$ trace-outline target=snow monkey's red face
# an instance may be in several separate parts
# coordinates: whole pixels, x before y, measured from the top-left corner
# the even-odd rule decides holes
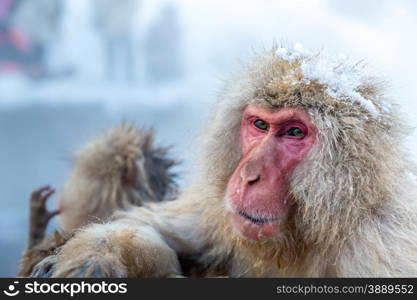
[[[240,133],[242,152],[242,157],[228,184],[226,195],[228,206],[232,209],[231,220],[233,227],[244,237],[255,240],[274,238],[279,233],[291,205],[288,193],[291,175],[294,169],[307,155],[309,151],[316,142],[316,129],[306,111],[298,108],[283,108],[274,111],[252,104],[247,107],[243,114]]]

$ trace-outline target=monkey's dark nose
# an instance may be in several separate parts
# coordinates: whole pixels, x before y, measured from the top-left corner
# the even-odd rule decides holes
[[[253,185],[259,181],[260,179],[260,175],[257,175],[256,177],[252,179],[248,179],[248,185]]]

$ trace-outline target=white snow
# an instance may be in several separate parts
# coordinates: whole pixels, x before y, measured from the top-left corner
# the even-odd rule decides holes
[[[276,54],[284,59],[288,61],[293,61],[307,56],[311,54],[311,52],[306,49],[301,43],[294,43],[293,48],[289,50],[286,48],[281,47],[276,50]]]
[[[412,180],[412,181],[417,182],[417,177],[414,173],[410,172],[407,172],[408,177]]]
[[[336,99],[350,99],[354,102],[358,102],[368,111],[375,116],[379,115],[378,111],[374,104],[369,100],[363,97],[357,90],[366,80],[364,70],[360,70],[355,65],[351,63],[345,54],[341,54],[334,56],[329,55],[323,52],[318,55],[311,55],[311,51],[304,48],[300,43],[296,43],[291,49],[282,48],[276,49],[276,55],[290,62],[299,59],[301,63],[300,67],[303,77],[303,82],[308,83],[314,80],[319,82],[327,87],[327,91],[330,96]]]

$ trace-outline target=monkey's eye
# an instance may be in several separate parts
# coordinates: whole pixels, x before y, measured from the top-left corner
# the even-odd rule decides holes
[[[302,129],[301,131],[301,129],[297,127],[294,127],[290,129],[285,132],[284,135],[295,137],[304,137],[305,135],[303,131]]]
[[[264,121],[260,119],[257,119],[254,123],[253,122],[254,126],[261,130],[265,131],[268,130],[269,127],[267,123]]]

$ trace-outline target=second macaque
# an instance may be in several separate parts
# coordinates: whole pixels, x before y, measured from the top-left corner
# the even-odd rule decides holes
[[[145,202],[159,201],[174,198],[176,193],[175,174],[171,171],[176,162],[167,156],[167,148],[154,146],[152,131],[139,130],[131,126],[123,125],[109,131],[90,142],[74,154],[74,167],[59,196],[58,209],[50,211],[46,210],[46,201],[56,191],[49,186],[43,186],[33,191],[30,197],[30,217],[28,245],[20,263],[19,276],[29,276],[33,271],[35,265],[49,256],[43,263],[52,265],[53,256],[60,247],[72,236],[74,231],[90,223],[103,222],[117,210],[128,210],[132,205],[139,206]],[[50,219],[59,214],[58,221],[60,229],[50,236],[44,237]]]

